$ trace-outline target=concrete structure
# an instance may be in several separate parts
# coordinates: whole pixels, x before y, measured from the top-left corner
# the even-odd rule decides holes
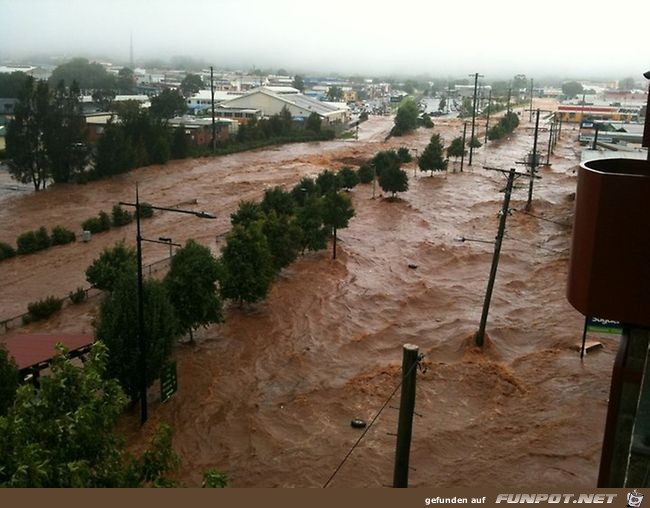
[[[201,110],[211,106],[212,98],[211,92],[208,88],[207,90],[201,90],[187,99],[187,105],[189,109],[194,109]],[[224,102],[243,95],[243,92],[233,91],[227,91],[215,90],[214,97],[215,105],[220,104]]]
[[[294,119],[305,120],[313,113],[319,114],[325,125],[331,125],[347,123],[350,117],[350,111],[347,106],[339,107],[315,100],[302,94],[278,94],[265,87],[259,87],[237,98],[222,103],[223,108],[242,108],[259,110],[266,118],[280,113],[284,107],[288,109]]]

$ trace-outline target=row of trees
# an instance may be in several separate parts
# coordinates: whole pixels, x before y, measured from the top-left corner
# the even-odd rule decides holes
[[[488,132],[488,139],[493,140],[501,139],[506,136],[514,130],[519,124],[519,118],[517,114],[512,111],[508,111],[504,116],[499,119],[498,123],[493,126]]]

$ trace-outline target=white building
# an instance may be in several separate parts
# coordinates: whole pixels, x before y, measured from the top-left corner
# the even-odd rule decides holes
[[[288,109],[294,119],[301,119],[305,120],[313,113],[317,113],[326,124],[337,124],[346,123],[350,118],[350,109],[344,105],[334,105],[316,100],[299,93],[276,93],[269,87],[260,87],[241,96],[222,103],[222,108],[243,108],[260,110],[266,118],[280,113],[284,107]]]

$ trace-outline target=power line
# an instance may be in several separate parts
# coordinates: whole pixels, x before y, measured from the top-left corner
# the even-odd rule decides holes
[[[512,209],[515,211],[531,216],[540,220],[552,223],[560,226],[570,228],[568,227],[572,227],[568,224],[556,221],[543,217],[533,214],[524,210]]]
[[[409,376],[412,371],[419,364],[420,358],[418,362],[414,363],[410,370],[402,376],[401,380],[365,429],[361,435],[353,445],[337,467],[325,483],[322,488],[327,488],[330,483],[348,459],[357,446],[358,446],[372,426],[381,414],[397,391],[399,390],[405,378]]]

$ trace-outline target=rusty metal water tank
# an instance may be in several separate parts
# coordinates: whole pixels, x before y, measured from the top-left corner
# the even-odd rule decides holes
[[[650,161],[627,159],[601,159],[583,162],[579,168],[567,293],[568,300],[581,314],[620,321],[629,325],[650,326]]]

